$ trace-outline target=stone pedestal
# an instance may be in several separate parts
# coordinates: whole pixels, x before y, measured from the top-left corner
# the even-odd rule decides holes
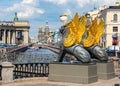
[[[111,62],[107,62],[109,63],[97,63],[97,69],[98,79],[101,79],[106,80],[111,79],[115,77],[114,66],[115,65]]]
[[[76,83],[86,84],[96,82],[98,81],[97,70],[97,66],[94,64],[83,64],[85,65],[81,64],[71,64],[67,63],[69,64],[53,63],[51,65],[50,63],[49,72],[48,80],[53,81],[67,82]]]
[[[2,62],[2,83],[8,83],[13,82],[13,71],[14,67],[11,62]]]

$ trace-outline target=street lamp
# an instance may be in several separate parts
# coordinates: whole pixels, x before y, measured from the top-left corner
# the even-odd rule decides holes
[[[68,20],[68,17],[72,18],[71,17],[69,14],[63,14],[61,15],[60,16],[60,21],[64,23],[62,24],[66,24]]]

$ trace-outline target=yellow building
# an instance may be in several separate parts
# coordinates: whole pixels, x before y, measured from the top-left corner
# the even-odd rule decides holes
[[[102,38],[101,39],[101,43],[100,43],[103,47],[107,48],[107,47],[112,45],[113,44],[113,40],[112,36],[116,34],[117,34],[118,39],[116,40],[118,40],[118,44],[116,45],[120,46],[120,5],[117,1],[116,5],[112,6],[109,6],[108,8],[105,6],[101,7],[98,9],[88,12],[92,18],[93,19],[98,16],[98,17],[102,17],[104,20],[105,24],[104,29],[104,33]]]

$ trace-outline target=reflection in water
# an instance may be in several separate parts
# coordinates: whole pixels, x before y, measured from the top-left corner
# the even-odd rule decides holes
[[[42,49],[36,50],[32,49],[28,49],[26,52],[22,53],[19,54],[17,58],[18,59],[15,59],[13,63],[36,63],[40,62],[49,63],[53,61],[56,61],[58,56],[57,54],[47,49]]]

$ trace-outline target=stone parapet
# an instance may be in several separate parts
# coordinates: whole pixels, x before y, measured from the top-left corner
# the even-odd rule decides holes
[[[76,83],[87,84],[91,83],[96,82],[98,81],[97,70],[97,66],[94,64],[71,64],[67,63],[69,64],[65,64],[53,63],[55,64],[50,64],[50,69],[49,73],[48,80],[53,81],[68,82]]]
[[[2,62],[2,83],[8,83],[13,82],[13,71],[14,67],[11,62]]]
[[[97,69],[98,79],[102,79],[106,80],[110,79],[115,78],[114,64],[112,62],[109,62],[105,63],[97,63]]]

